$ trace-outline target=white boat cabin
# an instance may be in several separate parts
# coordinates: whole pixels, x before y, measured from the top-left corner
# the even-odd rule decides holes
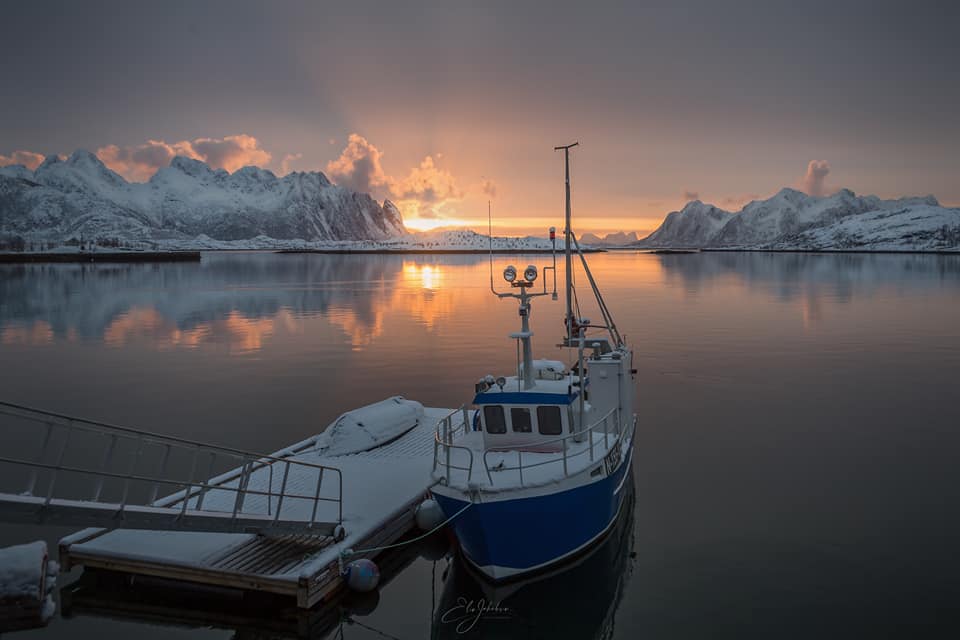
[[[563,449],[562,437],[588,428],[614,408],[619,408],[621,416],[632,416],[632,403],[629,395],[631,356],[629,352],[602,352],[599,348],[585,362],[589,376],[585,378],[582,421],[580,410],[581,378],[558,361],[534,360],[534,379],[532,387],[525,389],[521,376],[495,379],[489,375],[478,383],[473,403],[477,409],[473,422],[473,429],[482,431],[484,448],[544,452],[555,452]],[[610,429],[615,430],[615,422],[611,420]]]

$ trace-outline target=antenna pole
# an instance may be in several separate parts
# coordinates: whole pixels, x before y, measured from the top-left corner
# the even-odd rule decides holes
[[[570,186],[569,152],[572,147],[578,146],[578,141],[568,145],[554,147],[554,150],[563,150],[565,155],[565,249],[566,301],[566,340],[567,346],[571,346],[573,322],[572,301],[572,276],[571,237],[571,209]]]
[[[492,225],[491,202],[492,201],[488,200],[488,230],[489,252],[489,260],[490,286],[491,290],[494,294],[499,296],[494,288],[493,269],[493,254],[492,231]]]

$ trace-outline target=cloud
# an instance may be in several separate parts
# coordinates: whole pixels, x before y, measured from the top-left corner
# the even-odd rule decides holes
[[[222,168],[228,171],[233,172],[245,166],[264,166],[271,161],[272,155],[259,147],[259,142],[255,137],[243,134],[218,139],[210,138],[197,138],[192,143],[193,149],[206,163],[215,168]]]
[[[302,159],[303,155],[302,153],[298,153],[294,154],[286,154],[280,164],[280,175],[286,175],[292,172],[291,164]]]
[[[433,204],[453,199],[460,199],[465,195],[457,186],[455,178],[450,172],[437,168],[433,156],[426,156],[419,166],[412,169],[407,177],[393,185],[392,190],[394,196],[402,200],[415,200],[427,204]]]
[[[392,181],[385,173],[381,165],[382,152],[375,146],[359,134],[353,133],[349,136],[347,145],[342,151],[340,156],[326,165],[327,176],[339,185],[361,193],[380,194],[389,189]]]
[[[0,153],[0,166],[14,165],[18,164],[26,166],[30,171],[35,169],[43,162],[45,155],[30,151],[22,150],[17,150],[12,152],[10,156],[5,156]]]
[[[110,168],[129,180],[146,181],[160,168],[168,166],[173,158],[178,155],[204,161],[214,168],[220,168],[233,172],[244,166],[264,166],[271,161],[272,155],[260,147],[259,141],[255,137],[245,134],[240,134],[218,138],[199,138],[171,143],[160,140],[150,140],[140,145],[120,147],[116,145],[108,145],[97,149],[96,155]]]
[[[811,160],[808,164],[806,173],[801,180],[801,189],[812,196],[821,196],[825,195],[826,189],[825,180],[831,169],[829,163],[824,160]]]
[[[759,199],[759,194],[743,194],[741,195],[737,195],[727,196],[722,199],[721,203],[724,207],[737,208],[741,208],[751,201]]]
[[[480,185],[480,190],[482,193],[490,198],[495,198],[497,194],[497,185],[493,181],[488,179],[484,179]]]
[[[159,169],[169,165],[171,160],[177,155],[182,155],[196,159],[200,159],[187,142],[169,144],[163,141],[149,140],[144,144],[133,146],[120,147],[116,145],[108,145],[97,149],[96,154],[106,166],[129,180],[141,182],[148,180]]]
[[[337,184],[362,193],[368,193],[377,198],[392,198],[406,217],[438,219],[455,213],[452,206],[466,196],[452,172],[437,166],[436,158],[440,158],[442,154],[428,155],[403,178],[397,178],[387,174],[382,165],[383,152],[360,134],[353,133],[348,136],[348,142],[338,158],[327,163],[326,168],[328,177]],[[481,186],[485,193],[495,193],[496,188],[492,181],[487,180]]]
[[[683,200],[690,201],[699,200],[700,194],[696,191],[687,190],[683,192]]]

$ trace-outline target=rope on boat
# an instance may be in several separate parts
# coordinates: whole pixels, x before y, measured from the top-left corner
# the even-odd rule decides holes
[[[357,550],[353,549],[345,549],[340,551],[340,555],[341,561],[347,557],[366,553],[377,552],[400,547],[420,541],[430,536],[437,531],[451,522],[474,504],[471,502],[457,512],[430,530],[416,537],[396,543],[384,546]]]

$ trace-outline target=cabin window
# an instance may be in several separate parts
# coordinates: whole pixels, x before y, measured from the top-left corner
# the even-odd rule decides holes
[[[498,405],[488,405],[483,408],[484,416],[484,420],[487,433],[496,434],[501,434],[506,433],[506,422],[503,407]]]
[[[513,432],[518,433],[528,433],[532,432],[532,422],[530,410],[527,408],[511,408],[511,419]]]
[[[556,406],[542,406],[537,408],[537,419],[539,432],[544,435],[560,435],[562,432],[562,422],[560,408]]]

